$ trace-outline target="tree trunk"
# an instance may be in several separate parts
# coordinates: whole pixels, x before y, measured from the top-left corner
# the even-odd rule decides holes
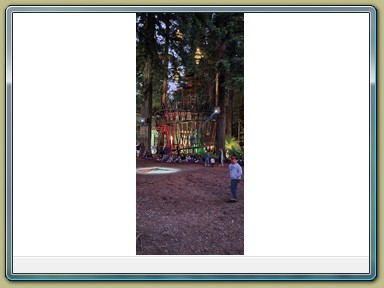
[[[232,137],[232,111],[233,103],[234,91],[232,88],[229,92],[228,102],[226,106],[226,136]]]
[[[220,78],[220,73],[218,72],[216,72],[215,81],[215,100],[214,105],[216,108],[219,104],[218,105],[219,97],[219,91],[220,81],[219,76]]]
[[[151,145],[151,131],[152,127],[151,123],[152,115],[152,104],[153,82],[153,57],[154,57],[152,48],[154,40],[155,22],[154,15],[147,12],[145,25],[146,27],[145,31],[146,35],[145,48],[146,58],[145,56],[143,87],[143,101],[141,109],[141,117],[145,118],[146,120],[140,128],[140,140],[141,146],[140,155],[142,156],[146,150],[150,151]]]
[[[158,132],[158,141],[157,145],[159,148],[164,146],[164,133],[160,132]]]
[[[240,92],[239,99],[240,106],[239,104],[239,127],[238,138],[240,146],[244,146],[244,94]]]
[[[152,102],[152,92],[153,88],[152,77],[152,71],[153,55],[150,53],[148,53],[146,59],[144,70],[144,76],[143,103],[141,109],[141,116],[146,119],[145,123],[141,126],[140,132],[141,144],[141,150],[140,154],[143,155],[146,150],[150,150],[151,142],[151,134]]]
[[[218,107],[220,107],[220,113],[218,114],[217,121],[216,140],[217,148],[216,152],[219,153],[219,149],[222,148],[225,154],[225,117],[226,113],[225,112],[225,87],[221,84],[225,82],[225,77],[222,72],[221,74],[220,71],[217,75],[217,81],[218,83],[216,85],[217,89],[217,93],[216,102]]]
[[[170,30],[169,26],[168,19],[164,20],[166,27],[165,38],[165,42],[163,62],[164,65],[162,89],[162,106],[167,107],[167,87],[168,87],[167,83],[168,77],[169,51],[169,36]]]

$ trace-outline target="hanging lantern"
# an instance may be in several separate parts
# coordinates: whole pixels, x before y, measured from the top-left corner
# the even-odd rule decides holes
[[[198,65],[199,64],[202,57],[202,52],[201,54],[200,48],[197,48],[195,53],[195,57],[194,57],[195,59],[195,63]]]
[[[184,36],[182,32],[178,29],[177,28],[175,35],[175,41],[178,45],[182,40],[183,42],[183,36]]]
[[[174,74],[174,78],[176,82],[178,82],[180,78],[180,70],[178,67]]]

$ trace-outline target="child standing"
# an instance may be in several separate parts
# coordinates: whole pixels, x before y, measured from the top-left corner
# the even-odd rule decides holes
[[[232,162],[229,166],[228,177],[230,178],[231,184],[231,193],[232,199],[231,197],[230,202],[237,202],[238,200],[238,193],[237,186],[241,179],[242,172],[242,168],[241,167],[237,162],[237,158],[236,156],[232,156],[231,158],[231,162]]]
[[[205,156],[204,155],[205,161],[205,167],[209,167],[210,165],[210,156],[208,151],[207,149]]]

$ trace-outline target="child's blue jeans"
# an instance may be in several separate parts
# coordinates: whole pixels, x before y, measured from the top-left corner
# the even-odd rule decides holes
[[[237,199],[238,197],[238,193],[237,186],[240,181],[240,179],[231,179],[231,190],[232,198]]]

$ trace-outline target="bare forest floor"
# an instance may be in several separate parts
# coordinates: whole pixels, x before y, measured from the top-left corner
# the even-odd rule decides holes
[[[225,163],[224,168],[216,165],[212,167],[204,167],[203,165],[186,163],[162,163],[155,160],[137,159],[136,168],[154,167],[167,168],[179,168],[180,172],[168,174],[136,174],[136,255],[244,255],[244,193],[243,180],[238,184],[239,196],[239,201],[235,203],[226,202],[230,197],[230,183],[227,177],[229,163]]]

